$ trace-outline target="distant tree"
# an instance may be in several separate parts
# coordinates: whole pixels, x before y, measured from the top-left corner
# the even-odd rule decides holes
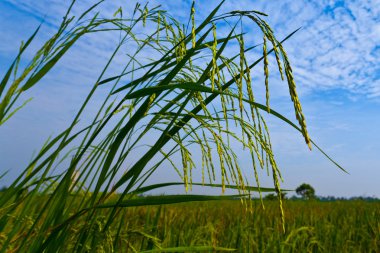
[[[304,183],[302,184],[296,188],[296,193],[302,197],[302,198],[310,200],[315,198],[315,192],[314,188],[311,185]]]
[[[276,200],[277,198],[277,196],[275,194],[271,193],[269,194],[268,194],[263,198],[266,200]]]
[[[271,194],[267,194],[264,198],[266,200],[277,200],[278,198],[277,194],[269,193]],[[281,193],[282,199],[285,199],[286,197],[286,193]]]

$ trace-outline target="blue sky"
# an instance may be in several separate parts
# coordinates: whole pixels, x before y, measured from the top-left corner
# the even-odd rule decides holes
[[[299,134],[283,123],[275,119],[268,118],[272,132],[272,139],[276,157],[284,176],[283,188],[294,188],[305,181],[314,186],[318,195],[353,196],[363,195],[380,197],[380,136],[377,132],[380,126],[380,5],[374,1],[302,1],[298,0],[254,1],[249,0],[237,1],[227,0],[222,11],[253,9],[269,14],[267,21],[273,27],[278,38],[282,38],[299,27],[303,28],[284,45],[290,58],[311,137],[329,154],[348,171],[349,175],[343,173],[332,164],[315,149],[310,153]],[[36,87],[31,90],[23,99],[34,97],[33,101],[4,125],[0,129],[0,171],[10,170],[9,176],[4,180],[11,180],[17,175],[48,136],[56,134],[66,126],[81,103],[85,94],[101,69],[116,39],[92,36],[91,40],[81,41],[69,54],[77,56],[63,58],[61,63]],[[31,46],[36,49],[54,30],[66,10],[69,1],[47,0],[2,0],[0,7],[0,76],[4,74],[6,68],[14,58],[22,39],[26,39],[44,18],[45,23],[36,43]],[[272,108],[292,118],[292,109],[286,85],[280,82],[278,76],[274,75],[270,80],[272,100]],[[188,14],[190,1],[160,1],[150,1],[150,5],[154,6],[159,3],[176,17],[183,20]],[[133,1],[107,1],[98,9],[106,16],[112,14],[120,5],[126,9],[134,7]],[[201,20],[218,1],[205,1],[197,0],[197,20]],[[74,10],[74,14],[83,10],[90,1],[79,1]],[[247,26],[246,31],[254,33],[248,42],[255,42],[254,30]],[[271,185],[271,179],[262,177],[264,185]],[[256,81],[262,86],[262,79],[258,77]],[[32,57],[32,50],[25,56]],[[262,74],[258,68],[257,73]]]

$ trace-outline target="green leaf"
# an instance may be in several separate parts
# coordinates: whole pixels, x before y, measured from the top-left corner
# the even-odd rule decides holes
[[[133,207],[139,206],[162,205],[179,203],[199,201],[210,201],[231,200],[247,196],[245,195],[227,195],[221,196],[199,195],[163,195],[159,196],[152,196],[144,197],[140,199],[131,199],[123,201],[117,201],[113,203],[109,203],[93,207],[96,209],[110,208]]]
[[[30,77],[21,89],[22,91],[26,91],[27,90],[37,83],[41,78],[47,74],[50,70],[58,61],[67,51],[84,33],[85,32],[80,32],[82,33],[79,33],[72,39],[49,61],[40,69],[37,73]]]
[[[206,251],[211,252],[209,251],[216,252],[231,252],[236,251],[236,249],[228,248],[213,246],[179,246],[181,247],[166,248],[149,250],[145,251],[141,251],[140,253],[145,253],[164,252],[202,252]]]
[[[41,26],[42,25],[39,25],[32,35],[23,46],[19,52],[17,56],[5,75],[0,84],[0,98],[4,90],[7,83],[12,72],[12,70],[16,63],[18,58],[20,58],[20,57],[24,51],[29,45],[31,43],[38,32]]]
[[[138,194],[150,191],[156,189],[171,186],[184,185],[184,183],[182,182],[167,182],[169,183],[153,184],[148,186],[142,187],[131,192],[131,194]],[[250,191],[257,192],[261,191],[262,192],[276,192],[275,188],[258,187],[250,186],[245,186],[245,189]],[[199,183],[192,183],[192,185],[201,186],[213,187],[218,188],[222,188],[222,184],[215,184],[203,183],[205,184]],[[234,189],[240,189],[235,185],[225,185],[225,188]],[[283,191],[292,191],[294,190],[282,189],[280,190]]]
[[[95,8],[100,4],[106,0],[102,0],[98,2],[85,11],[78,19],[79,22],[83,17],[84,17],[92,10]]]
[[[28,103],[33,99],[31,98],[25,101],[24,102],[23,104],[16,108],[4,118],[0,121],[0,127],[3,124],[10,118],[18,111],[24,107],[25,107],[27,103]]]

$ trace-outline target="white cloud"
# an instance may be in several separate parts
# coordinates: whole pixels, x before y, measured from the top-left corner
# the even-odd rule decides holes
[[[310,91],[336,88],[345,89],[352,94],[379,97],[379,78],[380,62],[378,57],[380,44],[380,26],[378,20],[380,13],[380,8],[376,1],[289,1],[258,1],[244,0],[242,1],[226,1],[222,11],[255,9],[269,13],[268,21],[274,27],[280,38],[300,26],[304,28],[285,45],[292,60],[297,80],[300,85]],[[5,0],[15,6],[36,16],[45,17],[48,22],[55,23],[59,22],[59,17],[65,13],[68,3],[56,0],[48,1],[16,0]],[[120,5],[127,9],[133,9],[135,1],[126,3],[123,1],[106,1],[101,8],[103,16],[111,15]],[[151,2],[151,7],[161,3],[163,8],[170,10],[188,9],[191,1],[156,1]],[[206,16],[210,9],[217,5],[219,1],[197,1],[197,15],[198,20]],[[97,1],[78,1],[72,12],[77,15],[92,3]],[[187,15],[187,11],[173,12],[178,17],[184,19]],[[92,43],[93,48],[109,48],[109,44],[102,44]]]

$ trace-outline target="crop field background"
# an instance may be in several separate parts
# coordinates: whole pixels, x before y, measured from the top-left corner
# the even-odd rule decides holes
[[[98,214],[95,224],[91,228],[89,242],[84,246],[91,252],[143,252],[163,248],[168,249],[162,252],[180,252],[182,247],[185,252],[200,251],[213,252],[237,249],[236,252],[380,252],[380,202],[352,201],[335,201],[329,202],[294,200],[286,200],[284,206],[286,217],[286,232],[282,233],[282,226],[277,202],[264,200],[265,210],[263,209],[259,200],[252,200],[252,211],[242,208],[241,201],[224,201],[196,202],[190,203],[122,209],[117,221],[104,233],[100,233],[108,214],[106,210]],[[78,233],[86,224],[81,218],[70,226],[67,241],[62,249],[70,253],[75,246]],[[34,215],[27,215],[20,220],[26,226],[33,224]],[[23,237],[19,233],[9,247],[9,252],[20,243]],[[4,243],[6,236],[2,232],[0,244]],[[118,241],[113,240],[118,233]],[[29,238],[33,240],[32,233]],[[14,219],[15,223],[21,222]]]
[[[285,202],[286,224],[286,233],[282,233],[281,221],[279,215],[278,203],[265,201],[265,210],[262,209],[259,201],[254,201],[254,210],[250,212],[241,207],[240,201],[224,201],[220,202],[181,204],[157,207],[134,208],[125,212],[125,217],[121,216],[127,223],[120,221],[125,227],[121,230],[128,234],[126,238],[135,248],[140,250],[149,249],[154,239],[166,248],[184,246],[197,246],[202,245],[234,249],[238,252],[378,252],[380,248],[380,202],[375,203],[347,201],[341,202],[321,202],[289,201]],[[130,230],[143,231],[156,238],[148,238],[138,232],[134,233]],[[121,248],[126,248],[127,244]]]

